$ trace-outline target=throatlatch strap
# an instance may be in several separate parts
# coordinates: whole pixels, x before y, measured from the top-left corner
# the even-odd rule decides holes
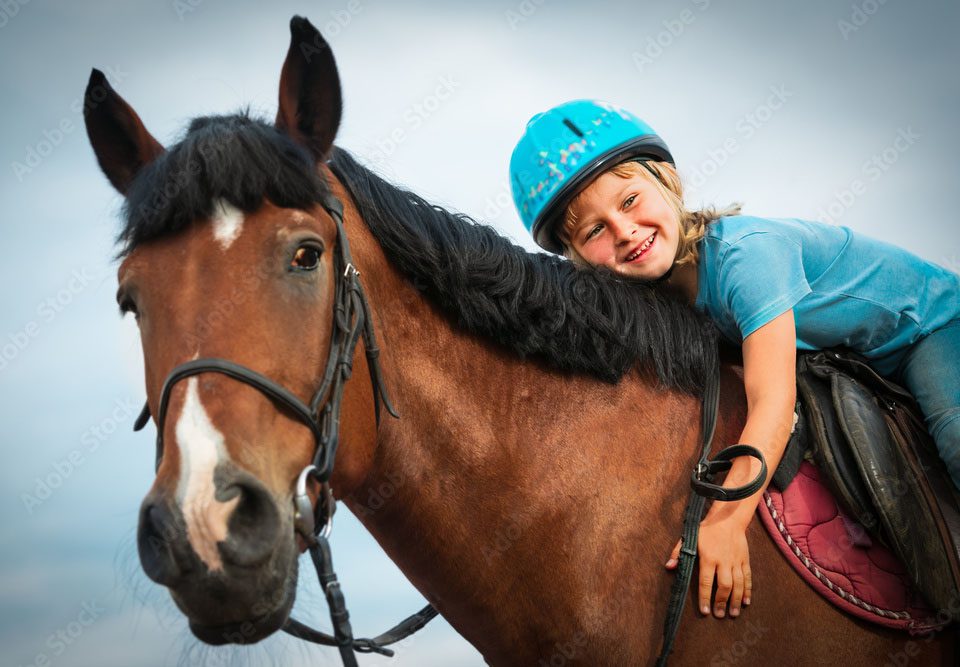
[[[702,409],[702,449],[700,458],[691,478],[692,493],[684,514],[680,551],[676,575],[672,587],[665,623],[663,644],[656,663],[658,667],[666,666],[678,631],[696,561],[699,528],[707,498],[722,501],[734,501],[748,497],[761,488],[766,478],[767,468],[762,453],[751,445],[739,444],[723,449],[712,462],[708,459],[715,429],[719,403],[719,363],[718,361],[705,387]],[[757,476],[748,484],[738,487],[725,488],[712,483],[714,475],[731,467],[730,459],[743,455],[753,456],[761,461],[761,469]]]

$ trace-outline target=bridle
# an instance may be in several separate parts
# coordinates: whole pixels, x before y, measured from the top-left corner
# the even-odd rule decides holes
[[[400,418],[389,399],[383,380],[369,306],[353,262],[343,223],[343,207],[338,198],[327,192],[320,203],[336,223],[338,251],[335,256],[335,292],[331,344],[324,376],[309,405],[270,378],[232,361],[216,358],[195,359],[176,366],[167,377],[161,390],[157,419],[156,468],[162,461],[164,425],[172,388],[183,379],[206,372],[219,373],[248,384],[291,411],[312,431],[316,447],[313,460],[297,477],[294,499],[294,529],[306,542],[329,606],[334,635],[323,633],[290,618],[282,629],[291,635],[318,644],[338,647],[345,667],[357,667],[355,652],[394,655],[387,646],[410,636],[439,614],[430,604],[375,638],[353,638],[347,607],[333,568],[329,540],[336,503],[329,484],[339,440],[340,413],[345,384],[352,374],[353,355],[362,335],[373,390],[375,418],[379,426],[381,400],[391,416]],[[712,460],[708,459],[718,412],[719,366],[716,362],[708,377],[702,407],[702,449],[691,479],[692,493],[684,515],[683,542],[665,622],[664,637],[657,665],[665,665],[673,647],[697,555],[697,538],[706,500],[728,501],[739,500],[755,493],[766,479],[766,464],[761,452],[749,445],[739,444],[725,448]],[[761,460],[761,470],[753,481],[740,487],[728,488],[712,483],[715,474],[729,469],[732,457],[748,455]],[[306,487],[311,476],[320,483],[319,500],[314,508]],[[140,431],[150,419],[149,405],[145,405],[133,428]]]
[[[329,605],[334,635],[325,634],[290,618],[283,629],[293,636],[315,643],[339,647],[344,666],[355,667],[357,663],[354,652],[375,652],[392,657],[393,651],[384,647],[401,640],[420,629],[438,614],[430,604],[379,636],[369,639],[354,639],[344,598],[333,567],[329,538],[336,503],[329,483],[339,442],[340,416],[345,385],[352,373],[353,359],[359,339],[363,338],[373,392],[376,423],[380,422],[381,401],[390,415],[400,418],[388,397],[382,376],[370,308],[353,263],[348,240],[343,227],[343,204],[332,193],[324,193],[320,203],[335,222],[337,233],[337,250],[334,261],[335,291],[330,349],[323,377],[308,406],[289,390],[264,375],[229,360],[217,358],[194,359],[176,366],[165,379],[160,395],[157,417],[156,468],[160,466],[164,452],[163,433],[172,388],[183,379],[203,373],[219,373],[248,384],[291,412],[311,430],[316,445],[313,461],[301,471],[296,482],[294,498],[294,528],[307,545]],[[308,492],[308,482],[311,477],[320,483],[319,498],[315,508]],[[152,415],[146,404],[134,425],[135,432],[143,429]]]

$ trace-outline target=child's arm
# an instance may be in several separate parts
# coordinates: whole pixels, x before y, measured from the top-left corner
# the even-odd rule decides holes
[[[768,467],[768,476],[762,488],[748,498],[733,502],[714,502],[701,524],[698,549],[700,563],[699,592],[700,608],[703,613],[709,613],[711,593],[715,577],[718,583],[713,612],[721,618],[729,602],[731,616],[739,615],[741,602],[749,605],[752,587],[746,531],[768,482],[782,457],[792,427],[796,388],[795,381],[796,335],[792,309],[783,313],[749,335],[743,342],[744,379],[748,408],[747,419],[739,441],[754,446],[762,452]],[[722,485],[729,487],[748,484],[760,472],[759,460],[744,456],[735,459]],[[678,542],[667,567],[675,567],[680,547]]]

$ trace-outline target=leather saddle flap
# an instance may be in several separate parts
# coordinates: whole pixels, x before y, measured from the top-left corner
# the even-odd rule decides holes
[[[825,473],[825,480],[849,515],[855,518],[876,538],[884,541],[877,521],[869,519],[876,519],[872,498],[862,480],[858,464],[838,424],[839,420],[834,404],[830,379],[833,369],[814,363],[816,358],[811,355],[801,355],[798,362],[797,385],[801,406],[799,417],[805,422],[805,429],[809,439],[807,445],[811,450],[818,465]]]
[[[856,379],[825,364],[821,366],[814,358],[811,368],[815,377],[806,376],[808,383],[816,387],[805,392],[813,399],[813,413],[821,413],[823,439],[817,438],[819,455],[832,486],[840,489],[840,499],[846,503],[859,523],[881,538],[903,562],[913,582],[932,604],[941,609],[952,609],[960,593],[960,564],[951,537],[944,513],[919,465],[913,445],[904,438],[895,437],[897,422],[880,405],[871,390],[879,389],[871,382],[870,390]],[[908,396],[896,395],[897,400],[910,400]],[[928,437],[925,432],[911,435]],[[827,423],[833,417],[833,427]]]

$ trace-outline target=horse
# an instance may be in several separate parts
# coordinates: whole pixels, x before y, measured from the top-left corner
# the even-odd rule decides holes
[[[142,343],[147,403],[155,420],[169,370],[196,358],[227,358],[271,379],[303,400],[317,390],[334,334],[335,249],[348,239],[380,345],[379,366],[397,417],[376,418],[377,388],[364,380],[373,362],[360,354],[343,389],[340,441],[329,482],[334,496],[351,510],[415,587],[491,665],[650,665],[657,654],[671,581],[662,563],[676,539],[699,445],[701,400],[706,375],[716,362],[717,335],[701,315],[662,289],[575,267],[563,258],[527,252],[493,230],[383,180],[334,143],[342,112],[340,80],[330,47],[309,21],[295,16],[279,86],[279,108],[273,124],[245,113],[194,118],[178,143],[165,149],[97,69],[90,75],[84,109],[88,135],[101,169],[125,198],[117,295],[121,312],[135,313]],[[294,488],[299,473],[314,457],[315,437],[291,409],[245,383],[218,373],[198,373],[168,388],[167,420],[158,423],[166,445],[139,514],[138,544],[142,568],[151,579],[167,588],[198,638],[212,644],[256,642],[282,627],[291,613],[304,540],[295,533]],[[754,585],[753,603],[736,619],[700,616],[691,590],[672,658],[678,664],[950,664],[954,657],[952,639],[942,633],[915,640],[850,618],[829,605],[793,573],[756,520],[748,530]],[[723,362],[715,443],[735,442],[746,420],[746,403],[740,367]],[[331,194],[343,203],[344,240],[323,201]]]

